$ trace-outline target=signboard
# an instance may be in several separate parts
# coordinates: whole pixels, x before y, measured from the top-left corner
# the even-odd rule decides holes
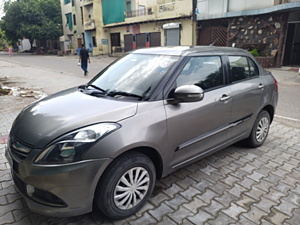
[[[102,45],[108,45],[108,39],[102,39]]]

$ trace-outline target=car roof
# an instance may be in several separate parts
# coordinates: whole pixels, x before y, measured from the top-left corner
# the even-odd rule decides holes
[[[247,56],[251,55],[248,51],[238,48],[227,47],[211,46],[168,46],[166,47],[156,47],[139,49],[134,51],[132,51],[132,53],[145,54],[152,54],[165,55],[184,56],[197,54],[222,55],[247,55]]]

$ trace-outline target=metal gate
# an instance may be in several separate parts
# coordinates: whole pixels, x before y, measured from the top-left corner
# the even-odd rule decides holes
[[[215,26],[213,27],[206,27],[198,32],[198,40],[197,45],[208,45],[212,44],[215,46],[226,46],[227,38],[227,28],[225,27],[219,26]]]
[[[138,49],[147,47],[146,46],[146,34],[144,33],[140,33],[142,34],[136,34],[136,48]]]
[[[127,34],[129,35],[124,35],[124,48],[125,52],[133,50],[133,35],[131,34]]]
[[[161,33],[159,32],[152,32],[154,33],[149,33],[150,39],[150,47],[161,46]]]
[[[167,29],[165,30],[166,34],[166,46],[176,46],[180,45],[180,29]]]

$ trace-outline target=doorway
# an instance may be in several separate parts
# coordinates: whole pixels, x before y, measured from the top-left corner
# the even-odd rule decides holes
[[[299,66],[300,64],[300,22],[296,22],[292,23],[288,23],[286,39],[285,44],[284,54],[283,61],[282,65]]]

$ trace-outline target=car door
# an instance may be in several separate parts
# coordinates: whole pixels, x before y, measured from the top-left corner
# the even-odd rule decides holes
[[[215,149],[226,142],[226,135],[231,113],[230,87],[224,85],[224,74],[220,56],[200,56],[198,57],[191,57],[182,70],[176,80],[176,87],[184,85],[196,85],[201,87],[204,91],[204,99],[198,102],[194,102],[174,104],[167,103],[165,106],[167,120],[168,138],[170,149],[169,155],[171,168],[176,168],[190,161],[200,157],[209,151]]]
[[[243,56],[228,56],[229,65],[231,76],[231,80],[232,82],[230,86],[231,91],[232,103],[232,108],[231,121],[232,127],[228,133],[228,138],[232,140],[244,135],[252,129],[252,126],[260,109],[263,104],[263,98],[265,90],[265,81],[263,77],[259,75],[259,70],[256,64],[249,57]]]

